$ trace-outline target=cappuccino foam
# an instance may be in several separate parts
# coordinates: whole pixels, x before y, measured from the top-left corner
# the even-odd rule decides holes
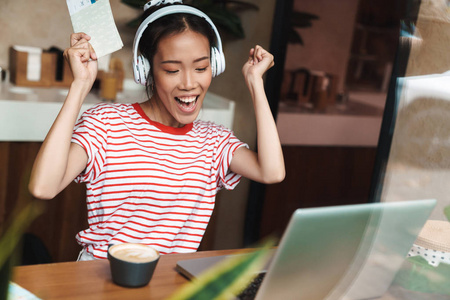
[[[148,246],[140,244],[117,244],[119,245],[112,246],[109,251],[111,255],[119,259],[126,261],[138,263],[144,263],[152,261],[159,257],[159,253],[155,250]]]

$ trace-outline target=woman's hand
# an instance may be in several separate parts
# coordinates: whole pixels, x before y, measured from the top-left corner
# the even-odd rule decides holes
[[[73,33],[70,38],[70,45],[72,46],[64,51],[64,56],[69,63],[74,78],[74,82],[79,81],[84,83],[88,85],[89,89],[91,88],[96,78],[97,74],[97,57],[95,52],[89,41],[91,39],[90,36],[84,33]]]
[[[248,61],[244,65],[242,69],[243,74],[247,81],[252,77],[256,78],[257,77],[262,77],[264,73],[274,65],[274,59],[273,55],[257,44],[255,47],[250,50]]]

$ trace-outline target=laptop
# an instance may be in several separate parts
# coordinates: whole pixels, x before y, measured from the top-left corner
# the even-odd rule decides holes
[[[305,299],[309,300],[320,299],[372,299],[380,297],[387,291],[419,233],[437,203],[435,199],[395,202],[386,202],[298,209],[294,212],[266,270],[261,270],[266,273],[255,296],[256,300],[275,299]],[[189,278],[196,277],[207,269],[228,256],[212,257],[177,261],[177,271]]]

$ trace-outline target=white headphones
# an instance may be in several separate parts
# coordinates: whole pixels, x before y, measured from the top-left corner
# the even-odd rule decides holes
[[[217,47],[211,47],[211,64],[212,76],[214,77],[224,72],[225,68],[225,58],[222,49],[222,43],[217,29],[214,24],[206,14],[195,8],[189,6],[179,5],[172,5],[174,6],[169,6],[159,9],[147,17],[140,25],[135,36],[133,47],[133,66],[134,78],[137,83],[144,85],[146,85],[147,80],[150,75],[150,62],[142,55],[138,55],[138,45],[143,33],[149,24],[162,17],[170,14],[185,13],[195,15],[203,18],[210,24],[216,35]]]

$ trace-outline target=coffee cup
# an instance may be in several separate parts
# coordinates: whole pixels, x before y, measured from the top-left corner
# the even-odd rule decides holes
[[[158,261],[159,261],[160,255],[158,251],[151,247],[143,244],[129,243],[122,244],[111,245],[108,249],[108,259],[110,263],[111,274],[113,282],[121,286],[128,287],[140,287],[148,284],[153,274]]]

